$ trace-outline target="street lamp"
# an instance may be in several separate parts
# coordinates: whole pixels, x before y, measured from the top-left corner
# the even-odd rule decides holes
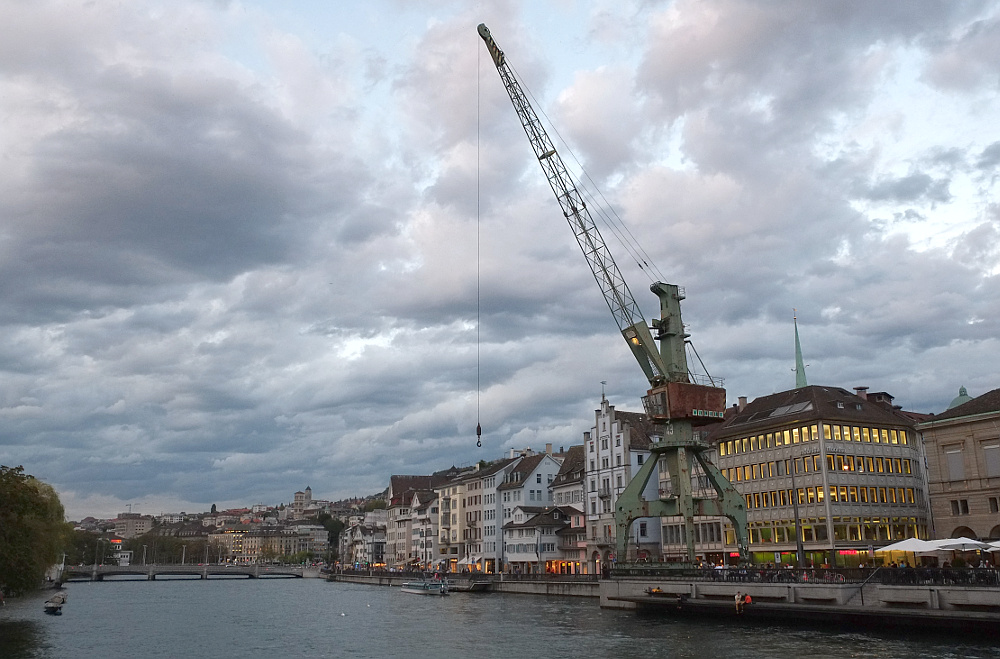
[[[147,545],[144,544],[142,547],[143,547],[143,566],[147,565],[146,564],[146,559]]]
[[[182,564],[183,566],[186,562],[186,544],[182,544]]]

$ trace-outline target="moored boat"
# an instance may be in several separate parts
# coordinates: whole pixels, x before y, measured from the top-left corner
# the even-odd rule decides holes
[[[448,595],[449,593],[447,582],[443,580],[439,581],[433,581],[421,580],[423,581],[405,582],[401,586],[402,591],[408,593],[426,595]]]
[[[65,591],[61,590],[44,602],[44,612],[51,615],[61,615],[63,606],[67,600],[67,595]]]

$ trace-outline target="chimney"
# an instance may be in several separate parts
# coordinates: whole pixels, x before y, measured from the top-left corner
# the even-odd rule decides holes
[[[548,455],[552,455],[552,450],[553,446],[552,443],[546,443],[545,446],[545,453]]]
[[[509,457],[512,459],[515,457],[515,453],[514,448],[511,448]]]
[[[856,392],[856,395],[861,398],[867,400],[867,396],[868,386],[857,386],[853,388]]]
[[[565,453],[564,447],[562,446],[560,446],[560,448],[559,453],[561,454]]]
[[[740,396],[738,399],[738,409],[741,413],[744,410],[747,404],[747,397],[745,396]]]

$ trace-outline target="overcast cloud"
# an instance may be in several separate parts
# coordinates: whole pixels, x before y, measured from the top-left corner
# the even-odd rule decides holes
[[[487,2],[373,0],[367,3],[95,2],[6,2],[0,11],[0,463],[18,465],[56,486],[71,518],[113,515],[126,508],[152,514],[285,501],[308,484],[316,497],[332,499],[381,491],[392,473],[421,473],[496,457],[512,447],[570,446],[590,427],[603,385],[618,408],[636,410],[647,383],[626,349],[536,163],[475,25],[484,21],[566,146],[558,145],[569,163],[579,161],[668,281],[686,287],[684,318],[709,372],[724,377],[731,402],[793,387],[792,308],[797,311],[809,383],[889,391],[905,409],[940,413],[963,385],[975,396],[997,387],[1000,304],[1000,1],[782,3],[742,0]],[[648,318],[657,310],[648,279],[605,229],[607,239]],[[476,448],[476,422],[483,423],[483,448]]]

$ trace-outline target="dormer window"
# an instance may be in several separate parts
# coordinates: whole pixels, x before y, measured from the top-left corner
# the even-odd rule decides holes
[[[842,409],[844,408],[844,404],[842,401],[838,401],[837,400],[836,405],[838,409]]]

